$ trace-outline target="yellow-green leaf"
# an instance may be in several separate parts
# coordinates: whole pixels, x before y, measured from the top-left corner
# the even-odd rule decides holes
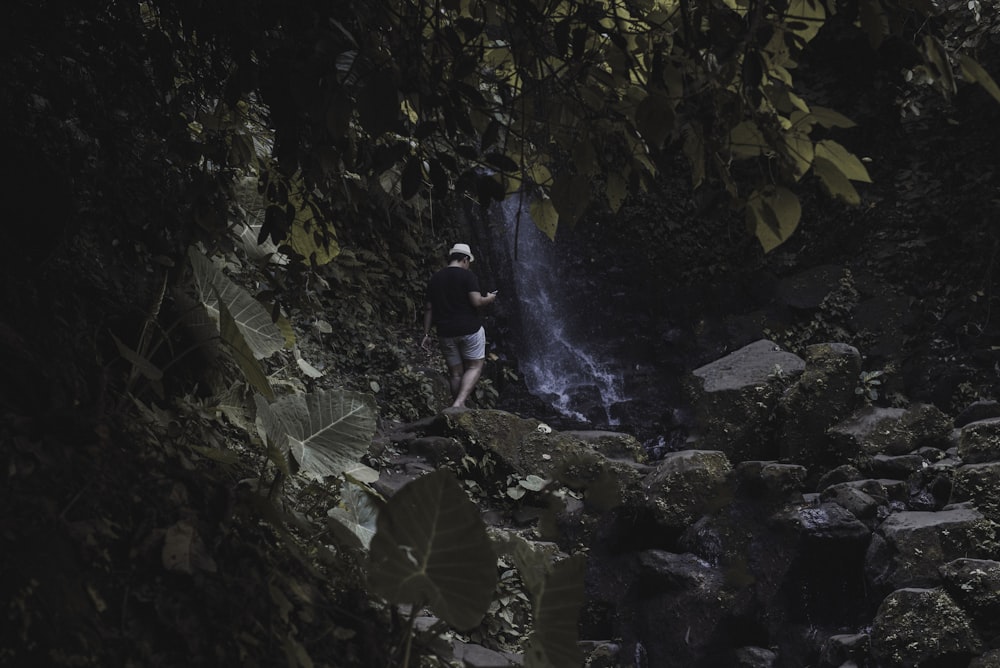
[[[536,184],[542,186],[550,186],[552,182],[552,176],[550,170],[544,165],[539,163],[535,163],[528,170],[532,180]]]
[[[785,20],[804,27],[793,29],[800,38],[807,42],[812,40],[816,35],[826,19],[826,13],[822,4],[817,0],[790,0]]]
[[[753,121],[748,120],[742,122],[733,128],[730,133],[730,148],[734,157],[739,158],[745,158],[754,157],[760,155],[761,151],[767,144],[762,134],[757,126]]]
[[[293,196],[289,199],[296,204],[297,211],[290,232],[289,245],[302,255],[315,261],[316,265],[323,265],[328,263],[339,254],[339,247],[331,227],[324,225],[316,215],[314,208],[310,203],[301,201],[299,197]]]
[[[811,118],[821,125],[828,128],[836,127],[849,128],[857,125],[853,121],[842,114],[830,108],[819,106],[813,106],[810,112]]]
[[[793,131],[785,134],[783,138],[784,142],[785,153],[791,165],[793,177],[797,182],[809,170],[812,164],[814,156],[814,145],[807,135]]]
[[[1000,89],[990,74],[975,60],[968,55],[962,54],[960,61],[962,76],[971,81],[979,83],[994,99],[1000,102]]]
[[[950,61],[944,46],[938,39],[931,35],[925,34],[923,39],[924,55],[928,62],[932,64],[936,71],[935,81],[940,82],[940,86],[946,94],[953,94],[957,89],[952,70]]]
[[[848,180],[871,183],[871,179],[866,169],[861,161],[840,144],[832,140],[822,140],[816,144],[815,153],[816,157],[825,159],[838,169]]]
[[[817,156],[813,164],[814,171],[819,178],[824,189],[830,196],[852,205],[860,205],[860,196],[841,170],[827,159]]]
[[[762,191],[754,191],[748,199],[746,213],[749,226],[757,237],[765,253],[769,252],[787,240],[796,230],[801,218],[801,205],[796,195],[786,188],[776,187]]]
[[[532,219],[536,226],[552,240],[554,240],[559,220],[559,215],[550,199],[546,198],[541,198],[532,201],[529,208],[529,212]]]
[[[606,194],[609,206],[613,212],[617,213],[620,209],[627,196],[627,186],[625,180],[618,172],[608,174],[606,186]]]

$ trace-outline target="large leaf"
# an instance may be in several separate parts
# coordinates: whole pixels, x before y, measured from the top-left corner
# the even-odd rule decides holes
[[[618,173],[609,173],[606,181],[605,192],[609,206],[615,214],[619,211],[627,196],[627,184],[624,178]]]
[[[815,174],[819,177],[824,190],[831,196],[852,205],[860,205],[860,196],[855,188],[841,170],[827,159],[817,156],[813,165]]]
[[[221,338],[228,346],[239,367],[248,381],[260,394],[269,399],[273,399],[273,390],[265,373],[239,328],[223,299],[218,298],[218,294],[216,293],[219,312]]]
[[[375,495],[360,485],[347,481],[343,486],[341,492],[341,504],[328,512],[329,517],[333,520],[330,525],[335,534],[343,538],[357,547],[365,550],[369,549],[371,541],[375,534],[379,507]]]
[[[580,555],[554,562],[552,551],[515,535],[511,535],[498,543],[497,549],[512,558],[533,602],[533,629],[525,655],[525,668],[575,668],[583,664],[578,643],[577,621],[584,599],[583,579],[586,557]]]
[[[550,190],[551,202],[558,213],[558,220],[565,225],[571,227],[578,221],[588,207],[591,197],[591,182],[586,176],[578,174],[563,174],[557,176]]]
[[[545,579],[541,591],[534,593],[534,626],[525,655],[525,668],[576,668],[583,665],[583,658],[578,642],[577,625],[580,611],[584,601],[584,573],[586,561],[584,555],[579,554],[554,564],[552,571]]]
[[[535,225],[551,240],[555,240],[555,235],[558,227],[559,215],[550,199],[546,198],[539,198],[532,201],[529,207],[530,216]]]
[[[192,247],[188,253],[194,272],[194,276],[199,298],[215,321],[219,324],[220,318],[219,301],[224,302],[239,330],[256,359],[265,359],[285,346],[285,339],[280,329],[274,324],[268,311],[244,289],[236,284],[215,267],[210,259]]]
[[[820,0],[790,0],[786,16],[786,27],[791,27],[793,31],[805,42],[811,41],[816,35],[826,20],[826,14],[823,4]]]
[[[787,240],[796,229],[801,217],[801,205],[796,195],[786,188],[778,187],[760,191],[754,191],[748,199],[746,210],[748,225],[757,237],[766,254]]]
[[[828,161],[848,179],[862,182],[871,183],[871,179],[864,165],[858,158],[837,142],[827,139],[817,143],[815,147],[816,158],[821,158]]]
[[[258,414],[269,444],[290,452],[304,472],[321,477],[338,475],[357,466],[357,462],[367,451],[376,427],[376,410],[374,397],[368,394],[343,390],[321,390],[316,392],[286,396],[270,404],[257,397]]]
[[[792,175],[797,182],[810,169],[814,156],[814,145],[807,135],[793,130],[786,133],[783,138],[784,150],[792,170]]]
[[[730,148],[734,157],[743,158],[754,157],[760,155],[763,149],[769,145],[754,121],[746,120],[735,126],[730,133]]]
[[[953,74],[953,69],[945,46],[940,40],[929,34],[924,34],[923,49],[925,60],[931,64],[935,71],[935,82],[946,95],[954,94],[958,89]]]
[[[970,81],[977,82],[996,100],[1000,103],[1000,89],[990,74],[975,60],[967,55],[962,55],[960,62],[963,76]]]
[[[495,555],[477,506],[469,498],[452,473],[442,469],[416,479],[399,490],[388,502],[379,515],[376,533],[371,543],[369,573],[371,590],[393,604],[428,605],[435,614],[456,629],[462,630],[477,627],[491,604],[498,578]]]

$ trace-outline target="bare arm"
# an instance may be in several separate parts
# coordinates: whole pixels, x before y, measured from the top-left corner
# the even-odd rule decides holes
[[[478,307],[490,304],[497,299],[497,291],[493,291],[488,293],[484,298],[480,292],[468,292],[469,299],[473,306]]]
[[[430,331],[432,323],[432,303],[426,302],[423,321],[423,329],[424,333],[421,345],[425,349],[429,347],[430,339]]]

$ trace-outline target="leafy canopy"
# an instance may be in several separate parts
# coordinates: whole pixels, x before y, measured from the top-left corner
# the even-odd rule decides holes
[[[630,194],[649,188],[661,165],[683,155],[694,189],[709,189],[745,212],[749,228],[767,251],[790,237],[803,213],[797,193],[804,179],[815,179],[830,196],[852,204],[861,201],[855,184],[871,181],[865,165],[833,133],[854,124],[839,112],[809,101],[794,74],[811,41],[835,18],[863,33],[874,48],[891,38],[904,46],[926,80],[947,96],[954,94],[960,81],[975,82],[1000,101],[1000,88],[974,57],[979,16],[969,17],[926,0],[836,2],[821,0],[402,0],[262,3],[149,2],[128,13],[146,49],[154,52],[152,68],[176,88],[164,103],[188,123],[187,153],[200,151],[205,165],[256,174],[268,205],[259,236],[318,266],[339,253],[338,232],[376,205],[404,203],[420,211],[451,192],[469,193],[484,204],[520,190],[532,195],[535,223],[553,238],[560,226],[572,226],[594,204],[617,211]],[[210,228],[215,218],[199,211],[198,224]]]

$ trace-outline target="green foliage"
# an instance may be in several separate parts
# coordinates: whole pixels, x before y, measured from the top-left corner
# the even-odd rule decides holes
[[[371,543],[369,574],[371,590],[393,604],[427,605],[443,620],[460,630],[473,628],[479,624],[489,607],[497,581],[496,557],[475,504],[470,501],[452,473],[442,469],[412,481],[393,496],[379,514],[376,533]]]
[[[885,373],[881,369],[874,371],[862,371],[859,376],[859,383],[855,390],[855,394],[863,398],[865,402],[870,404],[879,398],[879,387],[883,383],[879,379]]]
[[[525,653],[525,665],[537,668],[573,668],[582,665],[582,654],[577,643],[577,621],[584,597],[583,578],[586,559],[582,554],[555,561],[551,555],[516,536],[512,536],[498,545],[502,553],[511,557],[532,598],[533,604],[533,628]]]
[[[358,467],[358,462],[368,449],[375,430],[376,411],[373,397],[368,394],[338,390],[320,390],[305,394],[292,394],[269,403],[258,395],[256,399],[258,417],[261,421],[268,445],[283,453],[288,452],[294,457],[300,471],[318,477],[337,477]]]

